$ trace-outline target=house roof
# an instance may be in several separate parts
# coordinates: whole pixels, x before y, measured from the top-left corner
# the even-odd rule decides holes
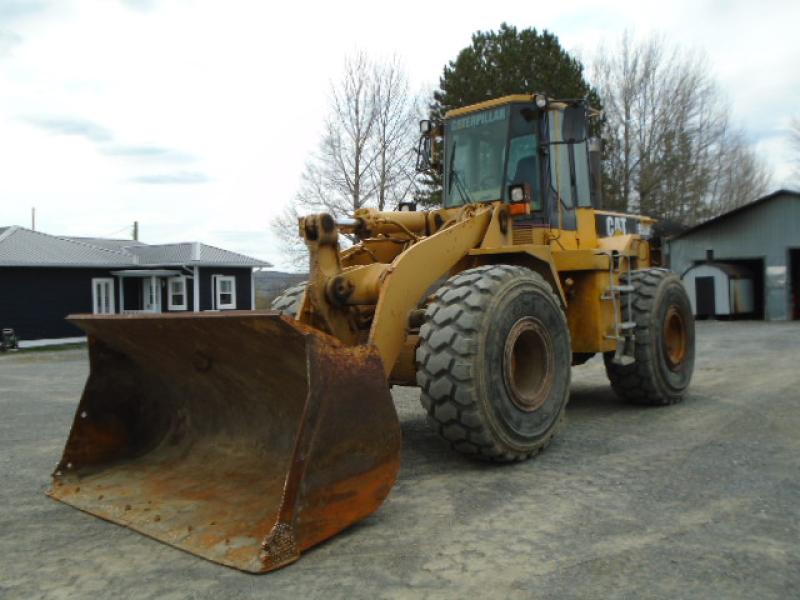
[[[131,256],[125,253],[100,247],[80,240],[54,236],[20,227],[7,227],[0,238],[0,266],[121,266],[131,264]]]
[[[779,190],[736,208],[711,219],[705,221],[687,229],[678,235],[674,236],[673,240],[681,238],[691,234],[710,225],[715,224],[727,218],[755,207],[781,196],[788,196],[796,198],[800,198],[800,191],[796,191],[784,189]]]
[[[186,242],[182,243],[157,245],[144,245],[132,246],[125,249],[139,259],[139,264],[171,266],[173,265],[202,264],[234,266],[271,266],[270,264],[247,256],[213,246],[198,242]]]
[[[119,251],[131,246],[140,246],[145,244],[139,241],[126,239],[116,239],[87,237],[73,237],[66,238],[69,239],[89,244],[110,250],[115,250]]]
[[[265,261],[197,242],[188,242],[176,244],[151,245],[132,240],[96,238],[74,238],[51,235],[16,226],[0,227],[0,266],[61,267],[128,267],[185,266],[267,267],[271,265]]]

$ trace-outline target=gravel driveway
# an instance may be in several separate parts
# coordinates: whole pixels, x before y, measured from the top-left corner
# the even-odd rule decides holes
[[[698,359],[691,394],[680,406],[644,409],[623,404],[611,392],[599,359],[575,369],[566,427],[548,449],[532,462],[503,466],[477,464],[452,453],[427,429],[416,388],[393,389],[405,436],[400,479],[385,505],[371,517],[311,551],[290,567],[258,577],[209,563],[44,497],[50,471],[58,460],[88,368],[85,349],[0,355],[0,598],[182,598],[506,598],[797,598],[800,591],[800,323],[706,322],[698,323]]]

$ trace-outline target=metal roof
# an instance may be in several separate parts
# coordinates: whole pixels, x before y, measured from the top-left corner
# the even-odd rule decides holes
[[[71,267],[84,266],[116,266],[131,265],[131,255],[118,251],[110,250],[78,240],[54,236],[15,226],[7,227],[0,240],[0,266],[67,266]]]
[[[674,240],[682,238],[710,225],[714,224],[729,217],[762,204],[780,196],[787,196],[800,198],[800,191],[796,191],[784,189],[780,189],[772,193],[722,214],[718,216],[698,224],[686,230],[672,238]]]
[[[0,266],[61,267],[103,267],[190,266],[267,267],[272,265],[264,261],[197,242],[189,242],[174,244],[151,245],[132,240],[93,238],[75,238],[55,236],[16,226],[0,228]]]
[[[126,248],[127,251],[139,258],[139,264],[160,265],[164,266],[173,265],[213,265],[261,267],[272,266],[268,263],[251,257],[198,242],[185,242],[183,243],[156,245],[144,245]]]
[[[146,245],[139,241],[127,239],[114,239],[90,237],[75,237],[73,236],[67,239],[70,239],[86,243],[106,249],[119,251],[131,246],[135,246]]]

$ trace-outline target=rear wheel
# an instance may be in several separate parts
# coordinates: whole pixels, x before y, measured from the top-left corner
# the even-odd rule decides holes
[[[633,286],[632,301],[635,340],[634,363],[627,365],[618,365],[613,362],[614,353],[604,354],[606,370],[613,389],[621,397],[634,403],[652,405],[668,405],[681,401],[688,387],[693,373],[695,350],[694,322],[689,298],[677,275],[663,269],[649,269],[632,272],[629,283]],[[622,298],[623,307],[627,306],[628,298],[626,293]]]
[[[521,460],[531,456],[548,444],[563,416],[569,393],[571,349],[568,327],[564,313],[550,286],[535,272],[518,266],[490,265],[467,270],[451,278],[440,288],[427,308],[417,351],[417,381],[421,389],[421,401],[427,412],[429,425],[457,451],[483,459],[499,461]]]
[[[307,286],[307,282],[303,282],[285,290],[271,302],[271,310],[277,310],[284,314],[295,318],[299,309]]]

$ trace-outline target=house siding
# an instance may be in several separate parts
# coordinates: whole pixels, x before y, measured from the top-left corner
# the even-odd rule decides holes
[[[212,275],[234,276],[236,281],[236,310],[249,310],[253,308],[251,304],[251,284],[252,268],[200,267],[200,311],[212,310],[213,301],[212,280]]]
[[[83,332],[77,327],[67,322],[64,318],[70,313],[92,313],[92,278],[114,278],[115,307],[119,307],[119,287],[117,279],[110,274],[113,269],[0,267],[0,328],[13,327],[19,339],[24,340],[83,336]]]

